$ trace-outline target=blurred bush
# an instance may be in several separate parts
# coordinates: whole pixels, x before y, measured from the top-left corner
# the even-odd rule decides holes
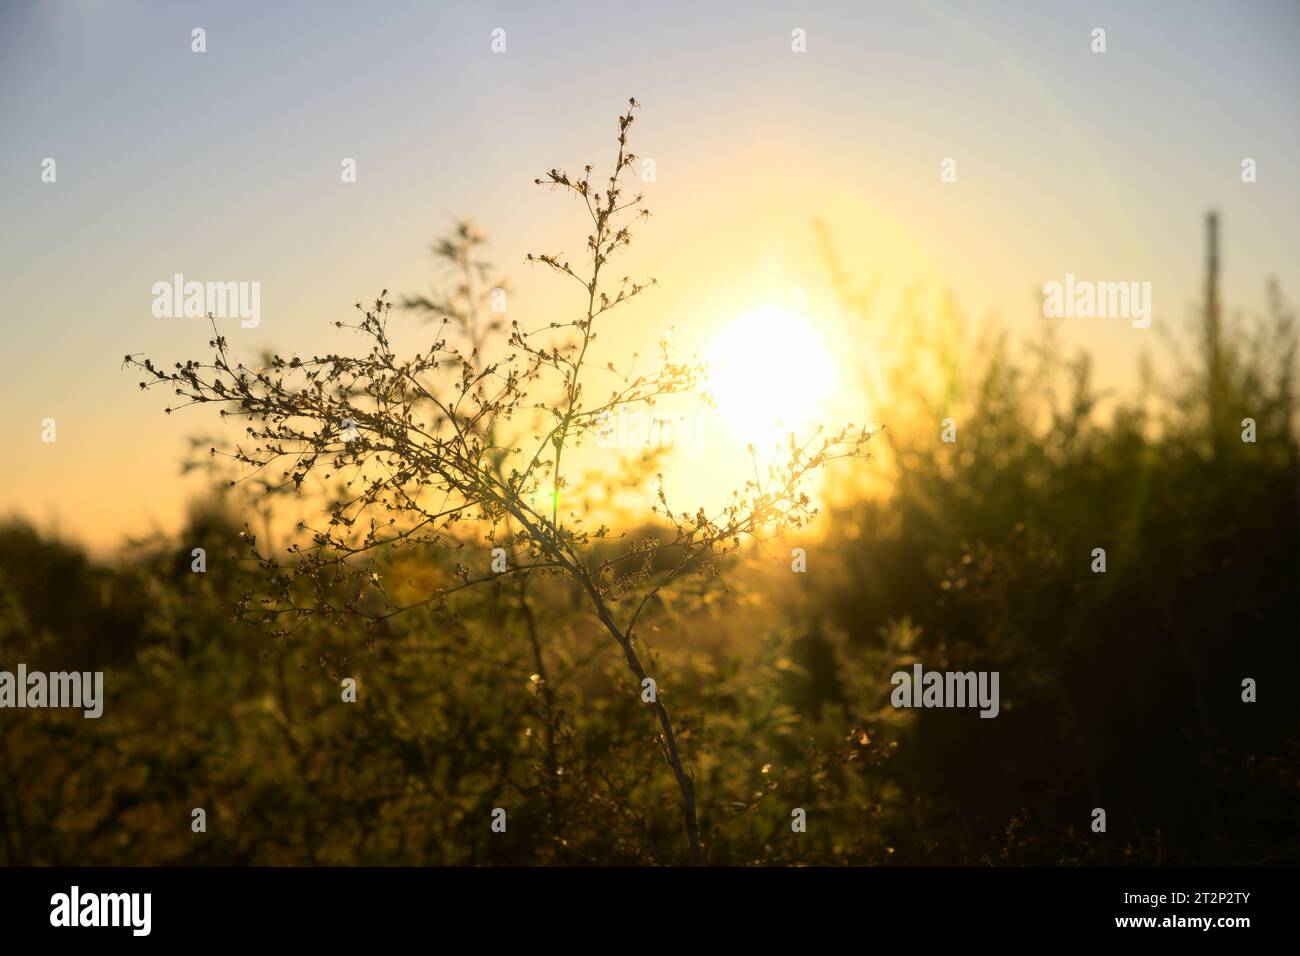
[[[1209,340],[1168,386],[1149,378],[1133,397],[1106,403],[1091,385],[1087,359],[1063,360],[1051,345],[1019,352],[994,333],[961,350],[957,313],[910,317],[904,364],[877,377],[898,398],[879,405],[889,428],[877,489],[844,489],[827,517],[814,568],[791,587],[788,566],[758,561],[731,570],[728,588],[681,607],[665,601],[644,641],[682,723],[681,742],[697,781],[708,862],[719,864],[1295,863],[1300,587],[1293,318],[1277,296],[1266,322]],[[75,711],[13,710],[0,713],[0,860],[7,864],[665,864],[684,860],[675,788],[648,742],[655,731],[609,640],[558,583],[467,591],[448,614],[395,617],[374,635],[312,622],[286,640],[234,629],[227,612],[243,592],[233,555],[246,514],[215,495],[174,539],[136,542],[107,564],[17,522],[0,527],[0,668],[106,670],[104,717],[88,721]],[[889,704],[890,674],[919,660],[928,668],[1000,671],[1001,716],[983,721],[972,711],[895,711]],[[393,579],[453,574],[443,558],[391,557]],[[944,417],[958,422],[956,444],[936,440]],[[1092,807],[1107,809],[1108,832],[1089,831]],[[191,548],[207,549],[207,573],[190,572]],[[1258,681],[1259,703],[1241,703],[1241,680]],[[490,832],[492,808],[508,810],[507,832]],[[341,702],[342,678],[358,680],[358,702]],[[793,808],[808,811],[807,833],[790,832]],[[190,831],[194,807],[207,810],[207,833]],[[1244,417],[1256,419],[1257,442],[1239,440]],[[1106,549],[1107,573],[1092,573],[1093,548]],[[914,368],[937,369],[920,392]]]

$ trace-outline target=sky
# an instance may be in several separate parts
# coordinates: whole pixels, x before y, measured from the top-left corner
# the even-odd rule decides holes
[[[489,233],[491,257],[511,281],[510,316],[524,324],[572,316],[581,305],[555,278],[525,264],[527,252],[580,251],[585,230],[580,206],[532,184],[543,171],[612,160],[616,116],[632,95],[644,106],[633,129],[633,150],[655,161],[655,179],[642,185],[654,217],[640,229],[626,271],[657,278],[661,287],[629,310],[604,348],[646,353],[669,326],[676,347],[727,362],[740,329],[795,310],[832,355],[853,349],[854,329],[835,315],[813,222],[823,220],[854,277],[881,279],[887,297],[917,283],[951,290],[964,310],[1030,335],[1041,325],[1040,288],[1066,276],[1152,283],[1153,328],[1087,319],[1061,323],[1067,341],[1095,352],[1101,383],[1123,388],[1142,353],[1162,350],[1161,331],[1180,331],[1200,290],[1204,212],[1220,211],[1224,303],[1253,310],[1273,275],[1294,300],[1299,287],[1300,5],[1293,2],[1093,2],[546,3],[126,2],[5,0],[0,8],[0,272],[3,278],[0,438],[6,451],[2,509],[99,549],[154,528],[175,528],[201,481],[178,474],[187,436],[216,427],[206,410],[166,417],[160,392],[141,393],[121,357],[142,352],[164,363],[202,356],[210,333],[204,320],[154,316],[152,285],[169,277],[261,283],[260,325],[223,324],[237,352],[250,358],[265,346],[304,353],[347,346],[331,325],[384,288],[419,294],[433,279],[428,244],[458,217],[472,217]],[[871,418],[845,384],[829,410]],[[1256,160],[1257,182],[1241,182],[1244,157]],[[343,159],[356,160],[356,183],[341,182]],[[193,29],[206,31],[206,53],[191,51]],[[57,421],[57,441],[41,441],[44,419]],[[956,181],[941,181],[943,160],[955,159]],[[1106,30],[1106,52],[1092,51],[1094,29]],[[505,30],[505,52],[492,52],[494,29]],[[792,50],[793,30],[804,30],[806,52]],[[45,159],[55,159],[55,182],[41,179]]]

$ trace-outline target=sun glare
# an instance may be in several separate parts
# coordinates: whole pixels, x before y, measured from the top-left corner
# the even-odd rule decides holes
[[[836,364],[815,325],[805,316],[775,307],[767,307],[748,314],[729,325],[720,334],[708,352],[709,390],[717,403],[722,421],[739,437],[762,451],[785,439],[792,430],[802,437],[817,423],[836,379]]]

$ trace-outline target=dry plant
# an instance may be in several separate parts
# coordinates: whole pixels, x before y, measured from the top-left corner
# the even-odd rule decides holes
[[[248,367],[231,357],[229,341],[214,330],[210,359],[161,368],[147,358],[126,357],[147,375],[140,387],[170,386],[184,406],[215,403],[222,413],[246,421],[246,440],[223,452],[251,474],[305,494],[304,482],[341,482],[342,492],[323,498],[319,522],[305,522],[284,559],[263,552],[251,532],[243,535],[259,573],[236,607],[236,618],[285,637],[313,619],[337,625],[360,617],[373,631],[395,615],[412,612],[455,613],[447,601],[459,591],[508,577],[517,578],[526,610],[525,581],[536,573],[568,580],[617,646],[658,722],[664,755],[676,778],[692,863],[704,862],[692,775],[683,759],[663,691],[651,683],[639,655],[637,630],[657,594],[691,576],[713,574],[721,557],[739,550],[745,541],[802,527],[816,512],[804,488],[809,477],[833,459],[865,457],[869,431],[852,427],[790,443],[716,512],[672,510],[660,478],[653,510],[665,533],[630,542],[613,557],[599,543],[624,536],[561,510],[561,499],[650,481],[646,467],[619,460],[603,472],[577,479],[562,470],[566,453],[592,439],[607,415],[629,408],[650,408],[670,394],[702,393],[703,367],[675,361],[661,342],[661,365],[650,374],[593,364],[588,353],[609,313],[645,292],[655,281],[608,280],[609,264],[632,243],[631,226],[649,216],[640,195],[627,196],[624,178],[636,158],[627,147],[637,103],[632,99],[618,122],[618,153],[607,180],[593,182],[590,164],[576,177],[554,168],[535,182],[576,196],[590,217],[584,257],[575,264],[559,252],[527,256],[582,288],[579,317],[527,329],[500,319],[481,322],[487,272],[473,257],[480,237],[467,225],[434,251],[461,269],[463,280],[454,297],[407,300],[406,304],[441,318],[428,350],[402,358],[390,345],[387,289],[350,325],[369,346],[363,354],[268,358],[261,367]],[[481,573],[457,564],[457,577],[407,601],[378,572],[380,554],[406,549],[459,548],[485,540],[510,555],[505,570]],[[536,665],[544,676],[539,635],[530,617]]]

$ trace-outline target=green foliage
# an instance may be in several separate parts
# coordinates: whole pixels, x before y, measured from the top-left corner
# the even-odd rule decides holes
[[[1051,369],[990,339],[959,364],[965,385],[941,385],[959,405],[960,441],[947,447],[924,431],[890,430],[894,489],[837,508],[805,586],[792,590],[784,565],[731,567],[729,591],[664,608],[642,635],[643,657],[679,713],[679,739],[696,782],[706,861],[717,864],[1189,862],[1293,861],[1296,800],[1296,455],[1289,387],[1276,359],[1287,353],[1290,325],[1277,321],[1268,347],[1240,332],[1225,391],[1235,420],[1253,410],[1259,442],[1217,441],[1204,408],[1205,378],[1192,367],[1168,392],[1149,392],[1101,417],[1082,362]],[[243,593],[236,566],[239,520],[214,505],[172,541],[147,541],[110,566],[15,524],[0,534],[0,600],[5,605],[4,664],[107,669],[105,716],[95,722],[66,711],[9,711],[0,725],[5,784],[0,790],[0,850],[6,863],[489,864],[658,864],[681,862],[677,794],[637,691],[582,596],[559,579],[534,580],[523,597],[505,580],[459,593],[446,615],[399,615],[376,630],[311,622],[285,638],[232,627],[227,614]],[[1002,672],[1003,714],[988,722],[961,711],[896,712],[887,702],[889,673],[913,662]],[[453,576],[454,557],[434,551],[419,556],[419,574]],[[384,578],[411,576],[412,555],[396,550],[379,558]],[[209,573],[189,572],[191,541],[209,549]],[[1087,830],[1092,806],[1108,808],[1108,834]],[[1260,703],[1240,703],[1241,677],[1259,680]],[[208,809],[208,833],[189,831],[191,808]],[[790,833],[792,808],[808,810],[808,833]],[[339,681],[357,678],[359,701],[342,703]],[[1108,572],[1090,572],[1092,548],[1107,548]],[[507,833],[490,832],[490,811],[507,808]]]

